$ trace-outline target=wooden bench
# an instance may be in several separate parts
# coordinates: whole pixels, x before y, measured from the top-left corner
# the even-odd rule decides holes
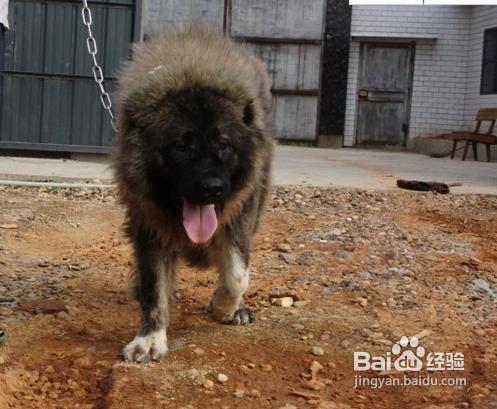
[[[462,160],[466,160],[468,149],[471,142],[472,145],[474,160],[478,160],[477,151],[477,144],[480,143],[485,144],[487,160],[489,163],[491,160],[490,145],[494,145],[497,144],[497,136],[493,135],[497,118],[497,108],[483,108],[478,111],[476,118],[477,123],[473,132],[454,132],[450,135],[453,140],[453,145],[451,153],[451,159],[454,159],[455,154],[459,141],[463,141],[465,142]],[[486,133],[480,132],[481,126],[484,121],[491,122]]]

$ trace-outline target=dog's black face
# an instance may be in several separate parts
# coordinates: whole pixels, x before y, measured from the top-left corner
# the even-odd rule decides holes
[[[256,144],[253,135],[258,133],[252,128],[253,114],[249,103],[244,107],[236,106],[225,97],[205,89],[192,89],[178,94],[173,97],[168,96],[168,101],[174,101],[174,105],[167,107],[164,125],[159,127],[155,126],[143,129],[143,136],[146,141],[145,160],[152,198],[163,208],[176,214],[178,222],[188,220],[188,209],[202,213],[210,206],[218,212],[234,193],[243,186],[251,167]]]
[[[236,155],[229,136],[221,134],[219,128],[213,127],[206,129],[193,129],[171,138],[167,136],[167,142],[158,153],[159,177],[168,182],[170,186],[174,186],[174,191],[181,197],[196,205],[221,204],[231,195],[231,178],[236,168]]]

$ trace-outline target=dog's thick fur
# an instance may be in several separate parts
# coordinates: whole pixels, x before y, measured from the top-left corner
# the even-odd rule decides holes
[[[273,142],[269,132],[271,104],[269,80],[263,65],[242,46],[207,28],[190,28],[183,31],[159,34],[134,49],[133,58],[122,71],[119,84],[118,133],[113,148],[113,164],[120,200],[126,207],[127,231],[133,243],[136,261],[136,295],[141,307],[142,321],[136,337],[124,349],[125,360],[141,362],[161,359],[167,349],[166,329],[169,320],[168,301],[175,289],[175,265],[178,257],[184,257],[192,264],[214,265],[219,270],[219,283],[209,306],[213,316],[222,323],[240,324],[252,322],[252,314],[243,304],[242,297],[248,286],[249,250],[268,196]],[[229,159],[218,165],[229,171],[229,193],[216,207],[218,227],[213,237],[203,246],[194,245],[188,238],[183,227],[181,214],[177,209],[182,183],[189,181],[190,175],[176,175],[168,180],[168,160],[161,157],[163,150],[168,156],[169,142],[185,128],[201,133],[213,129],[213,139],[220,133],[229,143]],[[170,155],[183,156],[184,146]],[[225,145],[218,146],[225,151]]]

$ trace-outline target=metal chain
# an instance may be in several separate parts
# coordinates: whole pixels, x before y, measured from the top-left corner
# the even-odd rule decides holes
[[[92,15],[87,0],[82,0],[83,6],[81,12],[83,23],[87,29],[87,35],[86,42],[88,51],[92,59],[93,65],[92,70],[94,79],[100,90],[100,98],[102,106],[108,113],[110,117],[110,122],[112,127],[115,132],[118,132],[115,122],[115,117],[112,111],[112,102],[109,94],[106,90],[104,84],[104,77],[102,69],[98,62],[97,57],[98,50],[96,41],[92,32]]]

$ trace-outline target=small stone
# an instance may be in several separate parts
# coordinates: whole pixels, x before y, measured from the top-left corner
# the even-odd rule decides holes
[[[486,333],[486,331],[485,330],[481,328],[476,328],[478,329],[474,329],[473,331],[477,336],[481,337],[485,337]]]
[[[62,311],[58,313],[57,312],[56,317],[59,319],[64,320],[68,320],[70,319],[70,315],[66,312],[64,311]]]
[[[388,298],[387,301],[387,305],[390,307],[395,307],[397,303],[396,302],[394,298]]]
[[[368,303],[368,300],[362,297],[358,297],[356,300],[358,304],[360,304],[362,307],[366,307]]]
[[[191,369],[186,371],[185,372],[185,376],[189,379],[193,381],[200,379],[201,375],[200,371],[196,369]]]
[[[474,286],[478,289],[487,292],[492,292],[490,285],[488,282],[488,281],[481,279],[475,279],[472,281]]]
[[[383,338],[384,334],[381,332],[372,332],[370,335],[371,338],[375,340],[378,340]]]
[[[290,253],[291,251],[292,250],[290,245],[283,243],[281,243],[276,246],[277,251],[284,253]]]
[[[293,306],[296,308],[301,308],[306,306],[312,302],[309,300],[297,300],[299,301],[294,301]]]
[[[413,336],[419,339],[426,337],[430,335],[431,335],[432,331],[428,329],[423,329],[423,330]]]
[[[337,253],[337,257],[347,260],[351,260],[352,258],[351,254],[349,252],[342,250]]]
[[[482,262],[481,260],[475,257],[470,257],[469,260],[470,263],[476,266],[480,265]]]
[[[307,340],[314,339],[314,334],[310,333],[308,333],[304,335],[300,338],[303,340]]]
[[[32,314],[36,314],[40,313],[45,314],[56,314],[66,310],[67,313],[67,309],[65,305],[62,301],[55,299],[32,299],[28,300],[21,301],[17,307],[17,311],[27,312]]]
[[[240,399],[244,397],[246,392],[244,391],[246,390],[240,389],[236,389],[234,393],[233,394],[234,397]]]
[[[0,227],[2,229],[17,229],[18,227],[17,225],[13,224],[1,224]]]
[[[92,367],[92,363],[90,359],[87,357],[82,357],[74,361],[74,364],[79,367],[85,368],[89,368]]]
[[[370,272],[366,271],[356,272],[357,277],[362,280],[368,280],[372,278],[372,274]]]
[[[269,364],[261,364],[261,367],[262,371],[267,372],[273,371],[272,370],[272,366]]]
[[[2,365],[8,362],[8,359],[6,355],[0,354],[0,365]]]
[[[219,373],[217,376],[217,381],[220,383],[226,383],[228,380],[228,376],[222,373]]]
[[[313,346],[310,351],[312,355],[319,356],[323,356],[324,354],[324,349],[322,347],[318,346]]]
[[[320,335],[320,340],[323,341],[328,341],[330,339],[331,335],[331,333],[327,332],[324,333]]]
[[[333,237],[340,236],[343,232],[343,230],[336,228],[337,229],[333,229],[323,234],[322,233],[321,239],[325,240]]]
[[[281,259],[285,261],[285,263],[290,264],[294,264],[296,261],[296,257],[293,255],[285,253],[281,253],[279,256]]]
[[[320,371],[324,368],[323,367],[319,362],[315,361],[313,361],[309,369],[311,373],[312,378],[314,378],[318,373]]]
[[[312,379],[308,381],[306,385],[307,388],[312,390],[317,391],[323,388],[325,385],[324,383],[315,379]]]
[[[214,382],[212,380],[208,379],[204,380],[202,385],[205,389],[210,390],[212,390],[214,387]]]
[[[205,353],[205,351],[201,348],[195,348],[193,351],[193,352],[197,357],[199,356],[203,356]]]
[[[298,409],[297,407],[287,403],[285,405],[278,408],[279,409]]]
[[[271,304],[276,306],[285,307],[289,307],[293,305],[294,301],[292,297],[282,297],[278,298],[275,298],[271,299]]]
[[[184,342],[180,339],[174,339],[168,342],[168,350],[171,351],[179,350],[183,348],[184,346]]]
[[[55,391],[51,391],[48,393],[48,397],[51,399],[54,399],[55,400],[59,398],[59,394]]]
[[[349,340],[345,339],[341,341],[340,345],[341,347],[346,349],[347,348],[351,345],[351,342]]]
[[[258,390],[255,389],[251,390],[250,395],[250,396],[255,397],[257,398],[261,396],[260,392]]]

